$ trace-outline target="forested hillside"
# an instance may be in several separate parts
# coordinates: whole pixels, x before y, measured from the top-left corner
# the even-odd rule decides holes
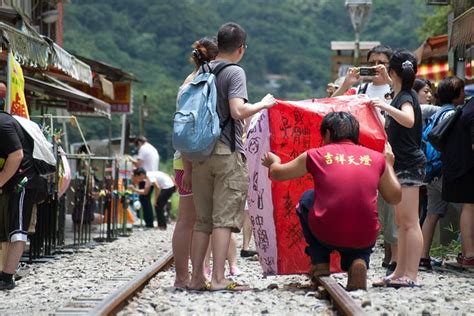
[[[65,8],[65,30],[64,46],[69,51],[117,66],[138,76],[142,82],[134,85],[135,107],[144,93],[148,95],[151,116],[146,122],[146,136],[157,146],[163,158],[169,158],[172,152],[170,133],[177,89],[180,83],[192,69],[188,59],[193,41],[206,35],[214,35],[221,24],[228,21],[234,21],[242,25],[248,32],[248,48],[242,64],[247,71],[250,101],[256,101],[268,91],[274,93],[277,98],[300,99],[324,96],[324,88],[330,76],[330,40],[352,40],[354,35],[349,16],[344,6],[344,0],[149,0],[100,0],[72,0]],[[423,24],[423,17],[434,11],[421,0],[373,0],[371,19],[362,32],[361,40],[378,40],[395,48],[400,47],[414,49],[422,44],[415,30]],[[95,124],[93,129],[85,123],[86,135],[90,138],[107,136],[106,124]],[[267,74],[281,75],[283,79],[277,91],[269,91]],[[119,136],[118,120],[114,119],[114,135]],[[133,126],[138,126],[136,112],[132,118]],[[132,133],[139,133],[135,128]]]

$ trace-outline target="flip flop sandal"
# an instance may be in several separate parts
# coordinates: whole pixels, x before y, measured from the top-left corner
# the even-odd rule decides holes
[[[235,292],[246,291],[250,290],[250,287],[248,285],[242,284],[238,284],[237,282],[231,281],[225,288],[219,289],[214,289],[210,288],[210,291],[215,292]]]
[[[212,290],[211,289],[211,284],[210,282],[206,282],[201,288],[191,288],[187,286],[186,285],[186,290],[191,293],[201,293]]]
[[[387,285],[387,287],[389,287],[397,289],[404,287],[409,288],[422,287],[414,281],[408,278],[399,278],[397,279],[391,280]]]
[[[392,280],[390,278],[386,277],[382,277],[382,278],[372,283],[372,286],[375,287],[387,287],[389,283],[390,284]]]

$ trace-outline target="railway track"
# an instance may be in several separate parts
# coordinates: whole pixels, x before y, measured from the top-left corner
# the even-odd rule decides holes
[[[126,277],[118,277],[110,279],[110,281],[124,284],[110,294],[103,297],[76,297],[68,304],[70,307],[61,308],[52,315],[60,316],[58,315],[114,315],[123,308],[129,299],[139,293],[148,282],[160,272],[169,268],[174,261],[172,251],[168,251],[164,256],[130,280]]]
[[[54,315],[115,315],[124,308],[128,301],[143,289],[149,282],[153,278],[159,273],[168,269],[173,262],[173,256],[172,251],[168,251],[162,258],[131,279],[125,277],[123,278],[118,277],[110,280],[123,283],[115,291],[103,297],[77,297],[68,305],[72,306],[55,311]],[[334,308],[339,315],[357,316],[366,314],[362,309],[332,277],[323,277],[320,281],[321,285],[318,289],[319,299],[327,299],[331,301]]]

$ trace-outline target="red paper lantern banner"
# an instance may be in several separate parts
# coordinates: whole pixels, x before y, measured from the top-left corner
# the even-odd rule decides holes
[[[306,246],[299,222],[294,210],[303,192],[314,187],[312,177],[308,175],[299,179],[281,182],[277,181],[271,182],[268,177],[267,169],[261,166],[261,158],[266,152],[271,151],[278,155],[284,163],[292,160],[308,149],[321,146],[322,140],[319,130],[323,118],[327,113],[335,111],[343,111],[352,113],[360,123],[360,144],[382,153],[386,139],[384,129],[376,112],[368,103],[369,99],[362,95],[355,95],[326,99],[298,101],[279,101],[277,105],[268,110],[263,112],[252,120],[246,145],[250,181],[248,202],[256,244],[264,274],[291,274],[308,273],[310,266],[309,257],[303,252]],[[333,271],[341,270],[337,262],[332,262],[331,267]]]

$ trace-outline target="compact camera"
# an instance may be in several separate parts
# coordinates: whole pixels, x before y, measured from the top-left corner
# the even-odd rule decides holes
[[[362,76],[375,76],[376,74],[376,69],[373,67],[360,67],[359,70],[359,75]]]

